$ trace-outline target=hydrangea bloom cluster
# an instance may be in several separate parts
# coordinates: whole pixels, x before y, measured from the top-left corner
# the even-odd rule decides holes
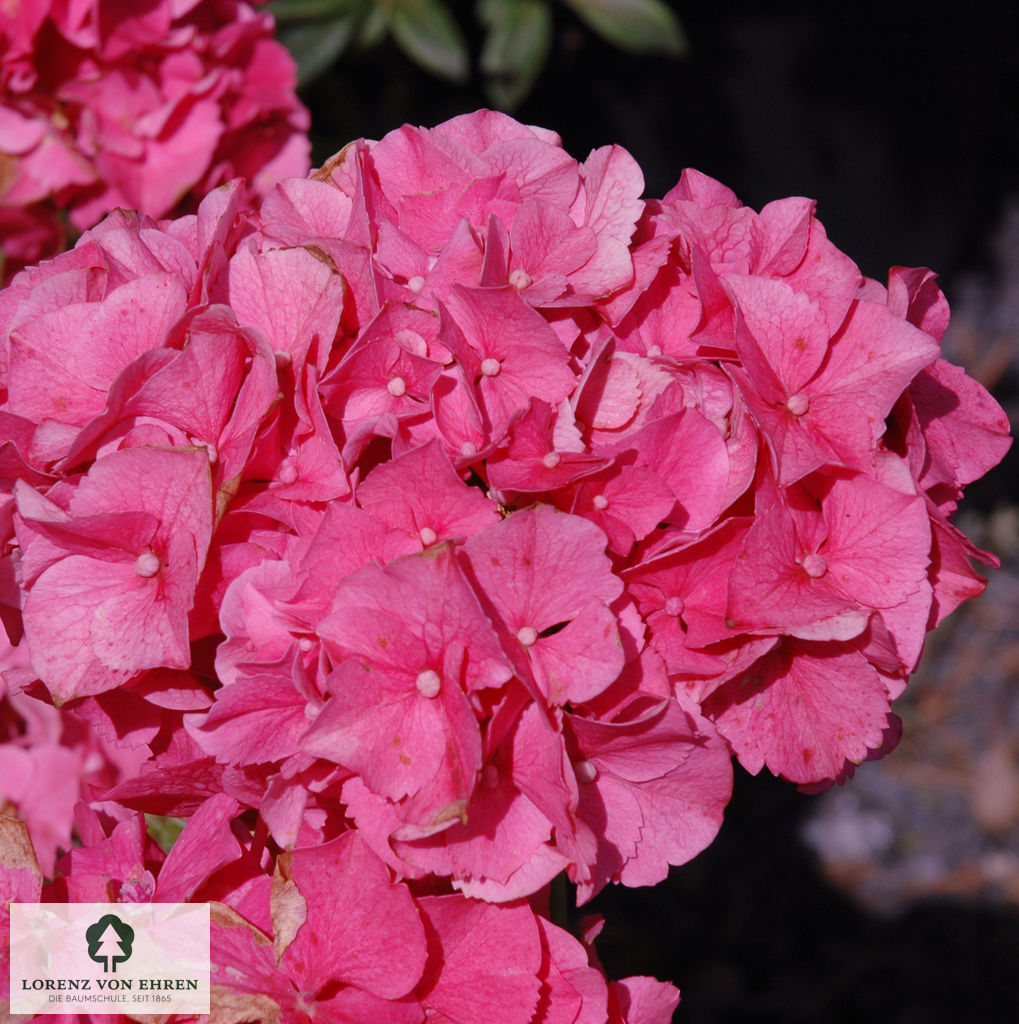
[[[208,190],[241,174],[251,198],[263,195],[279,178],[306,173],[309,165],[308,114],[295,97],[295,67],[285,48],[273,39],[273,18],[240,0],[161,0],[139,4],[120,0],[25,0],[0,6],[0,242],[10,271],[62,250],[69,230],[86,230],[115,207],[139,210],[155,218],[192,209]]]
[[[162,224],[118,211],[58,259],[23,272],[0,297],[5,623],[13,646],[4,678],[12,708],[53,704],[123,755],[108,789],[83,774],[72,820],[84,844],[61,858],[48,897],[216,901],[214,952],[220,997],[267,1019],[667,1022],[679,994],[648,978],[607,986],[581,946],[542,915],[550,881],[565,870],[583,903],[609,882],[651,885],[712,842],[731,791],[733,759],[816,789],[893,745],[897,723],[890,711],[933,624],[984,585],[968,560],[992,562],[949,523],[963,487],[998,461],[1009,445],[1005,416],[981,386],[937,355],[948,308],[929,271],[893,269],[886,287],[866,278],[827,238],[808,199],[783,199],[755,214],[717,182],[690,170],[662,201],[643,201],[641,171],[626,151],[608,145],[578,164],[551,133],[484,110],[427,130],[405,126],[377,142],[354,142],[308,179],[287,179],[246,215],[238,182],[214,190],[194,215]],[[165,857],[145,834],[140,812],[188,821]],[[32,857],[8,853],[9,891],[45,891]],[[35,823],[12,792],[18,850],[44,827],[66,836],[72,821]]]

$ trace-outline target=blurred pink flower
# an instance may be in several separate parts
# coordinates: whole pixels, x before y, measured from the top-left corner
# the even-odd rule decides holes
[[[309,166],[308,115],[295,96],[295,65],[284,47],[273,39],[273,18],[241,0],[157,0],[140,4],[117,0],[80,0],[71,4],[32,0],[0,8],[0,243],[8,272],[58,252],[75,233],[90,227],[115,207],[138,210],[156,218],[192,211],[205,192],[234,177],[245,177],[248,199],[263,195],[281,178],[305,174]]]

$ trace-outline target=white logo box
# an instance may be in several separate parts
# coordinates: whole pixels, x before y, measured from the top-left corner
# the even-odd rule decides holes
[[[155,903],[91,904],[11,903],[10,908],[10,1012],[49,1015],[78,1013],[199,1014],[210,1012],[210,909],[208,904]]]

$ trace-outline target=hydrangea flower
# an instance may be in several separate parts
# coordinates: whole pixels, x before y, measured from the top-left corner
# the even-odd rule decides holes
[[[929,272],[893,269],[885,289],[828,242],[810,201],[790,198],[750,212],[724,186],[690,170],[662,201],[643,201],[637,165],[615,146],[575,162],[553,133],[484,111],[350,145],[310,177],[284,180],[250,213],[238,182],[211,191],[195,213],[166,223],[117,212],[57,259],[21,272],[0,296],[2,603],[9,685],[98,730],[135,759],[105,790],[68,788],[56,821],[32,820],[24,786],[8,794],[51,860],[75,824],[83,845],[60,860],[57,896],[76,899],[106,873],[127,897],[215,900],[220,997],[265,1020],[339,1019],[666,1022],[678,995],[650,978],[607,985],[583,949],[541,915],[551,881],[565,871],[583,903],[607,884],[652,885],[713,841],[732,788],[732,759],[816,790],[894,746],[899,723],[892,711],[931,627],[984,584],[969,559],[994,564],[949,522],[965,486],[1000,459],[1010,443],[1004,414],[982,387],[937,355],[948,309]],[[181,838],[165,858],[140,833],[138,812],[186,819]],[[65,761],[39,738],[7,756],[11,763]],[[37,884],[11,859],[9,893]]]

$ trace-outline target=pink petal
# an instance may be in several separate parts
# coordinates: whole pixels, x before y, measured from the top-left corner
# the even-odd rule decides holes
[[[318,847],[297,850],[280,857],[278,871],[284,887],[294,886],[307,905],[307,920],[284,951],[279,965],[299,984],[314,993],[330,982],[348,983],[384,999],[396,999],[409,993],[422,976],[426,958],[425,930],[407,887],[391,882],[387,868],[353,831]]]
[[[859,763],[881,744],[888,713],[888,695],[883,681],[862,656],[840,643],[812,644],[792,639],[761,659],[747,672],[713,693],[704,704],[705,713],[716,722],[720,732],[734,747],[741,764],[754,775],[765,765],[775,774],[803,784],[838,777],[846,762]]]
[[[489,1021],[500,1024],[529,1024],[538,1002],[539,987],[538,974],[542,960],[540,938],[533,913],[526,904],[513,907],[494,906],[456,896],[431,896],[420,898],[419,904],[430,938],[436,944],[417,992],[429,1018],[439,1024],[459,1024],[470,1021]]]

